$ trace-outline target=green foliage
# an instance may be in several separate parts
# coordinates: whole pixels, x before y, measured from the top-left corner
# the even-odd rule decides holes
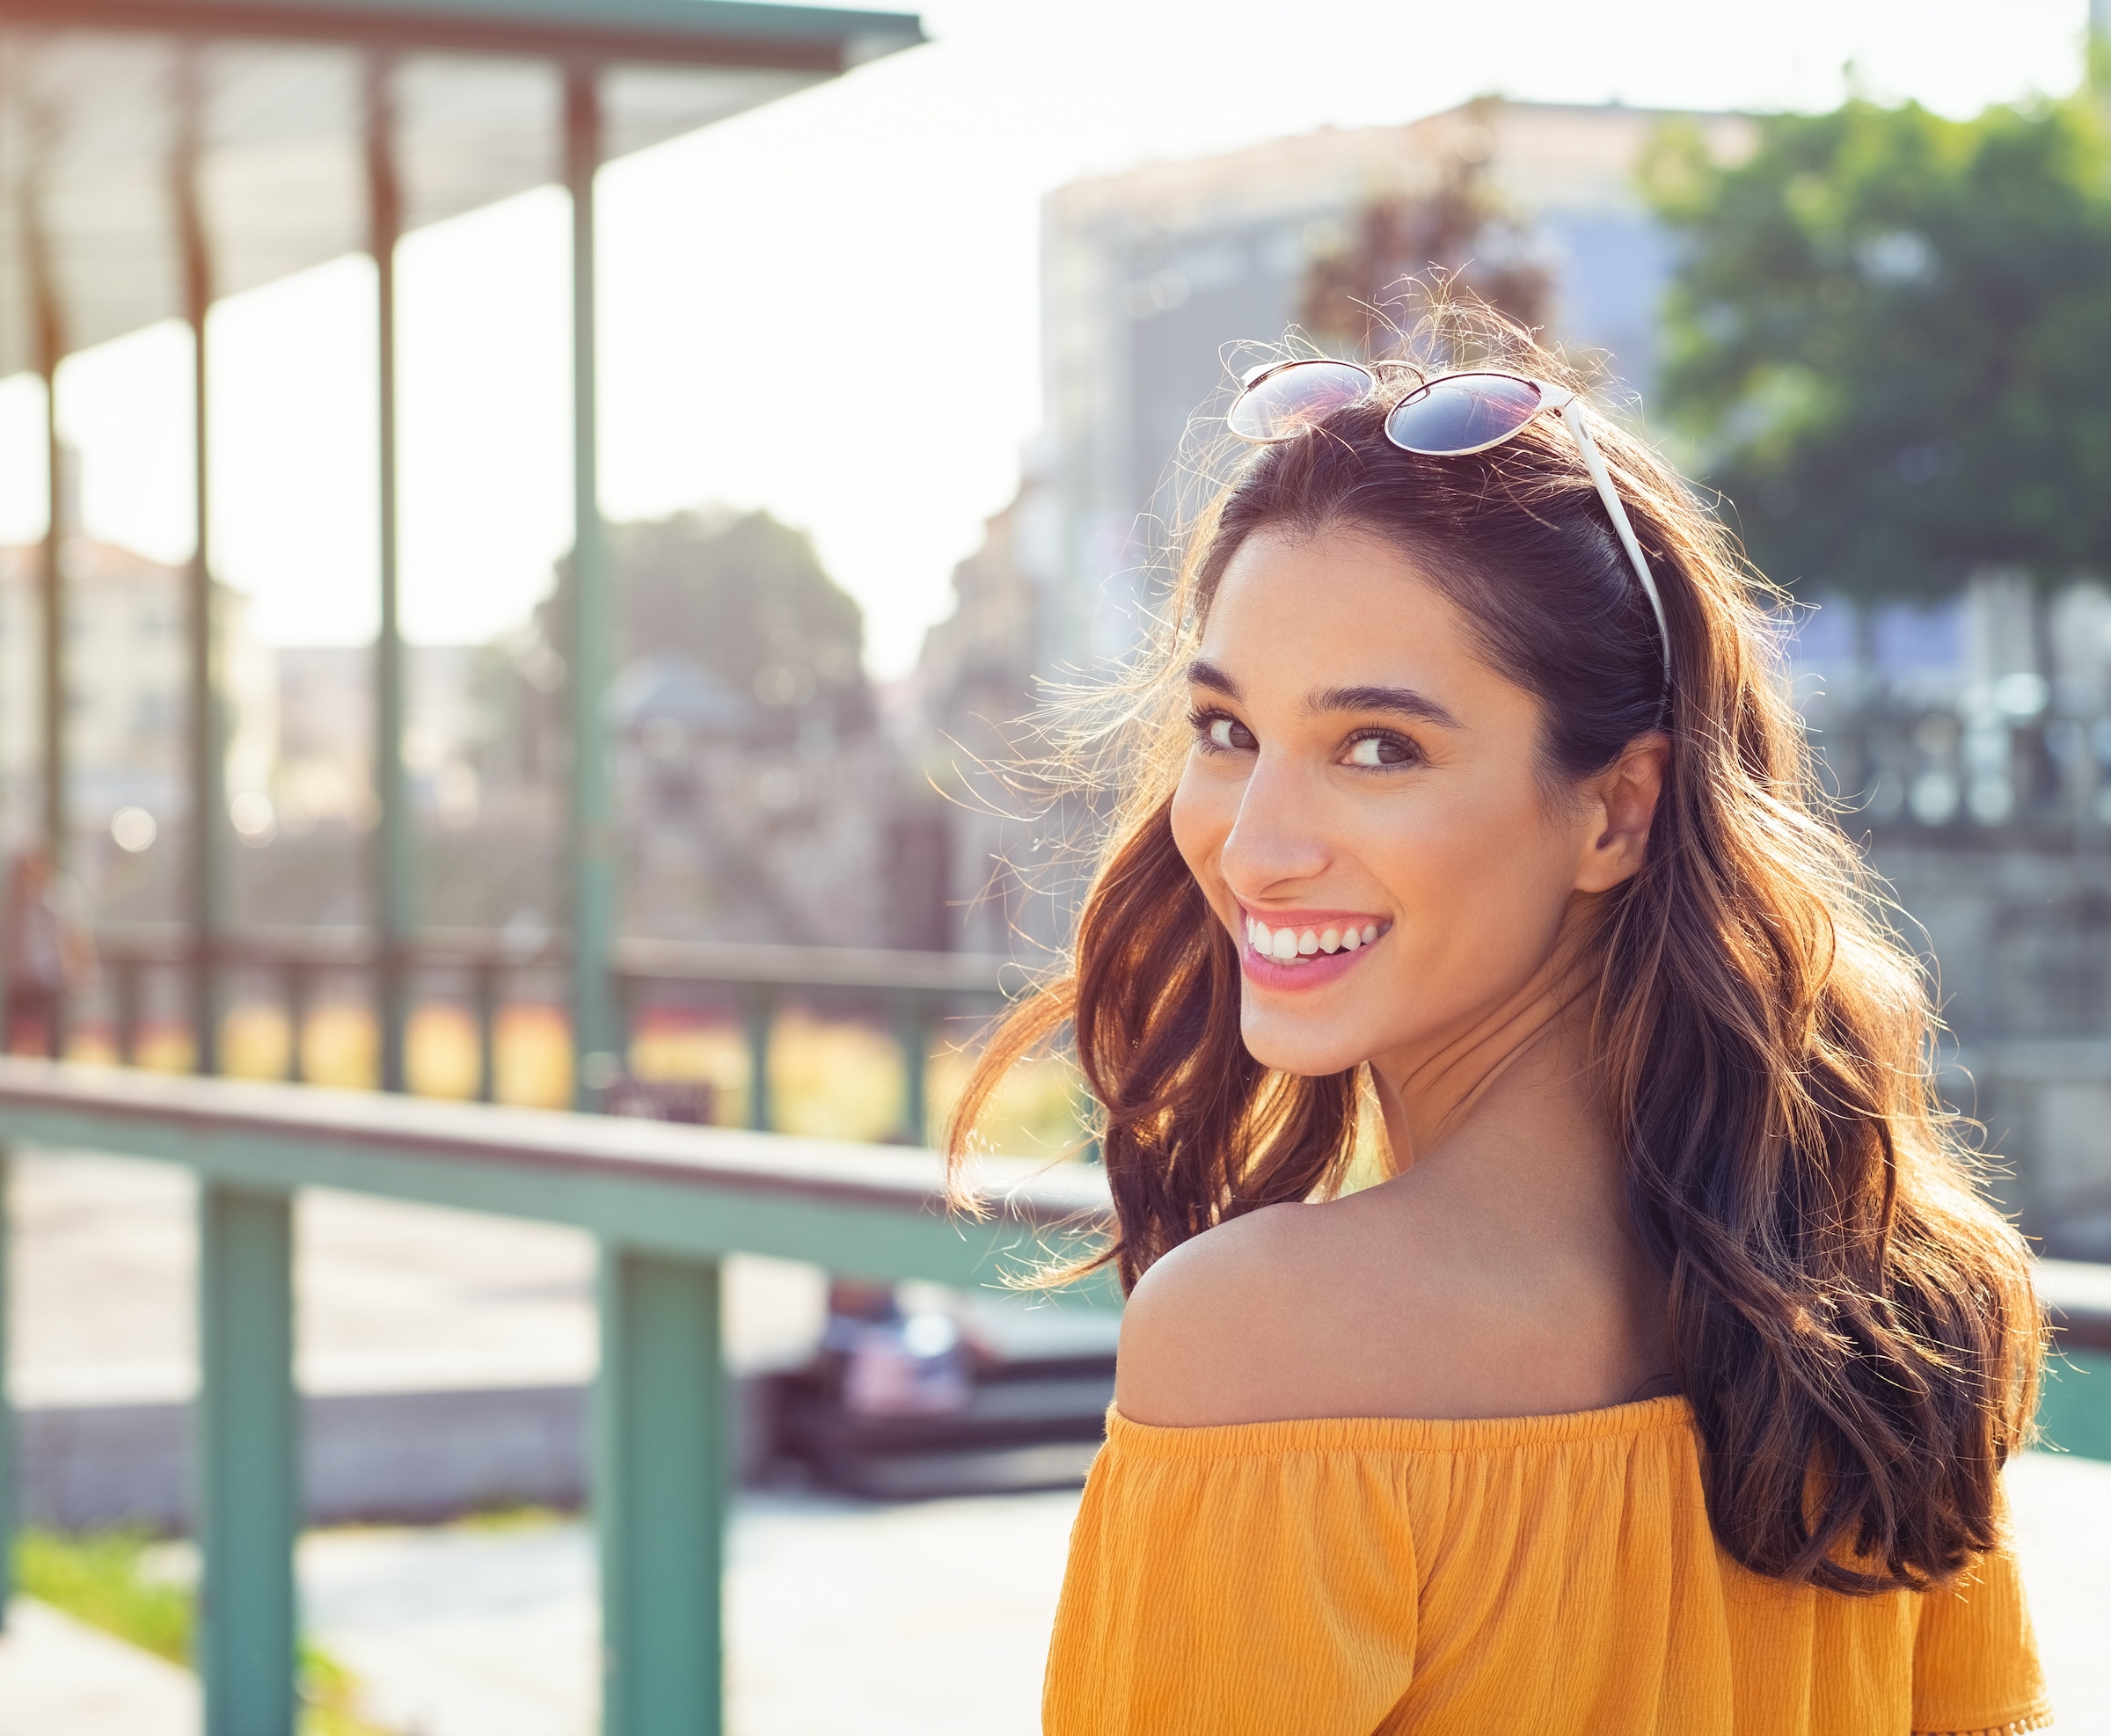
[[[819,702],[836,709],[842,725],[861,723],[867,701],[861,664],[863,624],[859,607],[827,575],[807,536],[780,523],[764,511],[727,519],[687,513],[661,522],[614,526],[611,547],[620,580],[622,626],[632,655],[670,653],[691,658],[737,692],[747,692],[772,708]]]
[[[179,1666],[189,1666],[194,1597],[190,1586],[146,1572],[143,1561],[153,1539],[143,1532],[122,1528],[73,1536],[34,1528],[24,1530],[17,1543],[17,1580],[24,1593]]]
[[[1669,301],[1661,400],[1671,420],[1698,439],[1709,479],[1728,496],[1754,558],[1778,580],[1871,594],[1925,594],[1946,589],[1982,564],[2022,567],[2050,584],[2083,567],[2111,565],[2111,136],[2096,95],[2086,91],[2070,99],[1992,108],[1969,122],[1858,100],[1823,116],[1782,116],[1762,122],[1757,150],[1736,164],[1711,163],[1695,128],[1669,127],[1655,141],[1643,175],[1653,205],[1686,245]]]
[[[804,724],[823,720],[839,734],[859,732],[872,722],[873,699],[862,664],[861,609],[828,575],[807,536],[761,511],[741,514],[720,510],[608,527],[616,603],[615,658],[617,668],[635,658],[683,658],[717,680],[733,703],[751,708],[750,740],[780,746],[796,738]],[[558,562],[555,584],[524,633],[484,648],[471,673],[472,695],[481,719],[479,758],[486,776],[545,781],[561,776],[568,751],[564,694],[567,678],[571,558]]]
[[[178,1666],[189,1668],[195,1597],[192,1586],[177,1578],[153,1571],[150,1552],[156,1545],[151,1534],[133,1528],[75,1535],[32,1528],[16,1539],[16,1581],[23,1592],[77,1619]],[[388,1736],[356,1715],[357,1681],[344,1667],[310,1645],[301,1652],[302,1736]]]

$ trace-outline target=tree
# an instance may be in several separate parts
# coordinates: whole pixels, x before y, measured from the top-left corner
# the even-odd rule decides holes
[[[1345,354],[1370,355],[1384,352],[1393,330],[1384,310],[1410,280],[1433,274],[1528,328],[1545,324],[1552,295],[1552,275],[1534,249],[1530,225],[1512,212],[1490,181],[1487,109],[1494,98],[1476,103],[1462,141],[1438,163],[1435,186],[1425,193],[1385,193],[1367,200],[1355,215],[1351,234],[1340,246],[1320,252],[1310,262],[1301,290],[1298,321],[1317,339]]]
[[[664,520],[610,526],[608,536],[615,589],[617,663],[641,657],[676,657],[690,660],[757,705],[755,737],[759,742],[788,743],[806,723],[823,722],[837,734],[856,734],[873,721],[873,697],[862,665],[862,614],[857,603],[830,580],[807,537],[763,512],[719,511],[683,513]],[[558,561],[552,590],[537,607],[527,631],[487,651],[476,673],[478,697],[486,720],[491,759],[515,776],[544,777],[564,763],[563,689],[568,676],[567,624],[572,563],[569,555]]]
[[[1653,205],[1685,244],[1667,306],[1661,406],[1699,443],[1702,470],[1728,498],[1755,561],[1778,580],[1866,594],[1925,595],[1951,588],[1976,567],[2020,567],[2050,586],[2081,568],[2111,566],[2111,142],[2096,92],[1990,110],[1968,122],[1857,99],[1830,114],[1768,119],[1751,156],[1732,165],[1710,161],[1694,128],[1669,127],[1654,143],[1643,175]]]

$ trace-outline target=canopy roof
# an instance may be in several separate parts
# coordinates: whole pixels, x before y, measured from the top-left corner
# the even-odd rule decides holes
[[[924,39],[915,16],[700,0],[0,0],[0,376],[34,365],[29,244],[40,240],[58,305],[64,354],[184,311],[175,186],[187,106],[195,130],[201,205],[215,296],[245,289],[363,247],[367,233],[365,81],[377,57],[391,64],[405,229],[429,224],[560,177],[563,71],[581,63],[602,68],[605,156],[619,156],[737,113]]]

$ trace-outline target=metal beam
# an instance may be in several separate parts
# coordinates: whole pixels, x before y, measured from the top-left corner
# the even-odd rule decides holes
[[[300,1511],[297,1406],[293,1372],[292,1201],[285,1193],[237,1189],[207,1182],[200,1189],[198,1280],[200,1390],[197,1403],[195,1528],[200,1548],[201,1588],[194,1660],[205,1697],[205,1736],[292,1736],[296,1713],[296,1601],[294,1559]]]
[[[414,937],[414,844],[403,754],[406,693],[399,609],[399,555],[397,428],[395,255],[402,222],[402,196],[396,152],[392,61],[378,53],[368,60],[365,96],[370,252],[376,266],[377,297],[380,556],[380,610],[374,664],[375,718],[374,776],[379,807],[375,878],[377,956],[376,992],[382,1088],[398,1092],[408,1087],[405,1053],[411,983],[409,952]]]
[[[38,573],[39,733],[42,798],[40,831],[52,874],[64,872],[69,853],[69,770],[68,749],[67,593],[63,558],[67,535],[64,456],[59,429],[56,376],[65,348],[65,329],[38,175],[34,171],[24,180],[19,216],[36,368],[43,383],[47,456],[47,518]],[[66,974],[62,966],[44,1038],[53,1055],[65,1054],[69,1016]],[[32,113],[30,128],[37,134],[49,131],[48,118]],[[40,136],[32,147],[33,157],[49,155],[50,138]]]
[[[566,655],[572,748],[568,817],[572,946],[572,1025],[575,1107],[591,1108],[610,1070],[620,1064],[612,974],[618,868],[609,764],[605,697],[612,658],[614,593],[598,497],[595,177],[601,159],[603,124],[598,69],[574,65],[566,73],[565,90],[565,168],[573,208],[573,305],[575,533],[572,559]]]
[[[924,40],[916,15],[705,0],[571,0],[571,4],[439,4],[431,0],[0,0],[0,20],[54,27],[376,46],[404,51],[454,52],[834,74]]]
[[[668,1259],[603,1244],[599,1302],[601,1355],[595,1397],[594,1500],[602,1570],[603,1736],[715,1736],[723,1728],[721,1589],[730,1414],[721,1349],[721,1267],[714,1263]]]
[[[64,457],[59,427],[55,376],[64,350],[62,321],[40,219],[32,197],[25,224],[38,370],[45,387],[45,428],[47,465],[47,525],[41,552],[40,593],[41,685],[42,835],[55,872],[64,869],[69,852],[69,772],[67,750],[66,592],[62,556],[67,534]],[[62,1039],[54,1042],[54,1053],[63,1053]]]
[[[187,574],[187,656],[191,702],[187,743],[192,803],[188,895],[195,1070],[208,1075],[219,1071],[220,984],[218,954],[226,922],[228,868],[223,734],[211,565],[208,320],[212,295],[210,257],[201,200],[200,160],[202,146],[202,100],[197,54],[186,52],[178,61],[178,130],[172,183],[186,320],[193,334],[195,545]]]
[[[776,998],[767,988],[752,988],[745,998],[744,1022],[749,1073],[747,1127],[756,1132],[771,1132],[775,1116],[771,1088],[772,1038],[777,1010]]]

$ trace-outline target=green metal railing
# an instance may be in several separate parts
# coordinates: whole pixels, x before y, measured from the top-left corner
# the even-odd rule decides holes
[[[209,1736],[291,1736],[298,1607],[292,1558],[301,1521],[294,1356],[292,1203],[302,1188],[323,1187],[573,1226],[598,1238],[600,1356],[591,1456],[593,1506],[602,1568],[604,1730],[610,1736],[704,1736],[724,1727],[720,1590],[730,1414],[721,1346],[720,1262],[736,1251],[804,1260],[877,1280],[923,1279],[966,1287],[996,1282],[1036,1250],[1092,1230],[1104,1220],[1107,1196],[1097,1171],[997,1161],[976,1172],[980,1218],[946,1208],[939,1160],[931,1153],[559,1112],[0,1057],[0,1182],[11,1147],[91,1151],[179,1164],[199,1181],[199,1389],[196,1403],[196,1534],[201,1568],[197,1658]],[[0,1575],[5,1572],[13,1476],[8,1418],[0,1406]],[[4,1295],[5,1223],[0,1219],[0,1295]],[[0,1317],[0,1392],[5,1392],[4,1319]]]

